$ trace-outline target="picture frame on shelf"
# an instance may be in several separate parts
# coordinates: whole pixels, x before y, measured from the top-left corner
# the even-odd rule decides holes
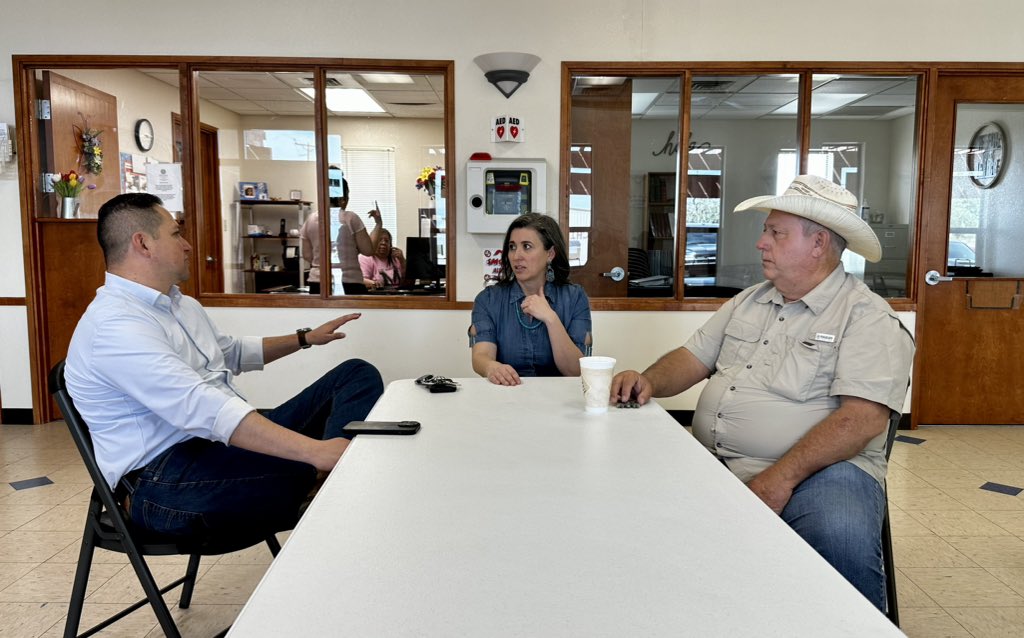
[[[239,201],[250,201],[269,200],[269,196],[266,182],[238,182]]]
[[[302,198],[302,191],[294,189],[289,191],[289,199],[296,201],[300,201]]]

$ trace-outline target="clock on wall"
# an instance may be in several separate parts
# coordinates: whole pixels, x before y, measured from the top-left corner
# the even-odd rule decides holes
[[[967,158],[967,165],[970,178],[975,185],[981,188],[990,188],[998,182],[1004,171],[1004,155],[1006,151],[1006,133],[996,122],[989,122],[978,129],[972,137]]]
[[[154,131],[151,122],[147,119],[138,119],[135,125],[135,140],[137,145],[140,150],[146,152],[152,149],[154,141]]]

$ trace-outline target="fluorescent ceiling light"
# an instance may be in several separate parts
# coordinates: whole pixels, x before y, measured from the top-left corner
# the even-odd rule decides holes
[[[625,77],[595,76],[586,76],[582,77],[578,77],[577,82],[582,85],[589,86],[599,86],[622,85],[626,79]]]
[[[370,73],[366,74],[360,74],[360,77],[367,82],[373,84],[414,84],[414,79],[410,76],[405,74],[383,73]]]
[[[658,93],[632,93],[632,115],[641,115],[646,111],[660,94]]]
[[[326,92],[326,103],[328,111],[337,112],[383,113],[384,109],[378,104],[362,89],[328,88]],[[299,90],[312,100],[315,94],[315,88],[303,88]]]

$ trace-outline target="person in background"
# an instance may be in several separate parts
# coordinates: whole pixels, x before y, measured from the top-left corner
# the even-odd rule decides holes
[[[356,213],[346,210],[349,200],[349,184],[343,177],[341,183],[342,195],[329,199],[332,212],[336,209],[341,226],[336,239],[336,246],[342,273],[342,283],[345,295],[358,294],[366,292],[358,259],[358,255],[372,255],[376,244],[365,225]],[[310,294],[320,294],[321,275],[320,270],[322,240],[318,212],[313,212],[306,220],[300,230],[303,255],[310,255],[310,269],[307,279]],[[376,222],[372,234],[382,231],[380,211],[375,209],[368,212],[369,217]],[[341,172],[337,167],[331,165],[330,170]]]
[[[576,376],[580,375],[579,358],[590,351],[591,319],[589,301],[581,286],[569,283],[570,270],[565,242],[557,222],[552,217],[529,212],[514,219],[505,234],[502,249],[502,266],[498,283],[481,291],[475,299],[469,333],[474,371],[497,385],[519,385],[523,376]]]
[[[692,430],[695,437],[880,610],[885,611],[885,581],[881,557],[881,531],[884,509],[885,443],[890,411],[902,411],[914,352],[913,339],[887,303],[860,280],[844,271],[840,256],[846,248],[874,262],[881,258],[881,248],[875,233],[859,215],[855,195],[825,179],[806,175],[797,177],[782,196],[755,197],[740,203],[734,210],[768,212],[757,247],[766,281],[743,291],[723,305],[683,346],[668,353],[641,373],[628,370],[615,375],[611,388],[611,400],[647,402],[650,398],[675,396],[704,379],[709,379],[698,400]]]
[[[330,472],[349,444],[341,429],[352,420],[363,420],[384,390],[380,374],[372,364],[356,359],[344,361],[282,405],[262,413],[249,404],[233,384],[233,377],[299,351],[344,339],[340,327],[359,318],[359,313],[341,316],[318,326],[275,337],[233,337],[220,332],[197,300],[182,294],[177,285],[190,277],[190,248],[177,223],[155,195],[138,193],[118,195],[100,207],[96,232],[106,261],[105,281],[75,329],[68,352],[65,372],[68,390],[90,431],[99,467],[133,522],[142,528],[169,535],[191,536],[197,533],[235,531],[266,525],[287,529],[297,521],[300,507],[321,472]]]
[[[364,283],[368,289],[380,288],[397,285],[401,280],[405,272],[406,261],[403,252],[398,248],[393,246],[391,233],[386,229],[381,228],[376,240],[376,252],[370,256],[360,255],[358,259],[361,267]]]

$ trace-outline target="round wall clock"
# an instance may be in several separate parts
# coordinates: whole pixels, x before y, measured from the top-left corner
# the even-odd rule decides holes
[[[147,119],[138,119],[135,125],[135,140],[137,145],[140,150],[145,152],[152,149],[154,141],[154,131],[151,122]]]
[[[970,178],[975,185],[981,188],[989,188],[995,185],[1001,177],[1004,170],[1005,155],[1007,151],[1005,131],[995,122],[989,122],[978,129],[972,137],[967,156],[967,165]]]

